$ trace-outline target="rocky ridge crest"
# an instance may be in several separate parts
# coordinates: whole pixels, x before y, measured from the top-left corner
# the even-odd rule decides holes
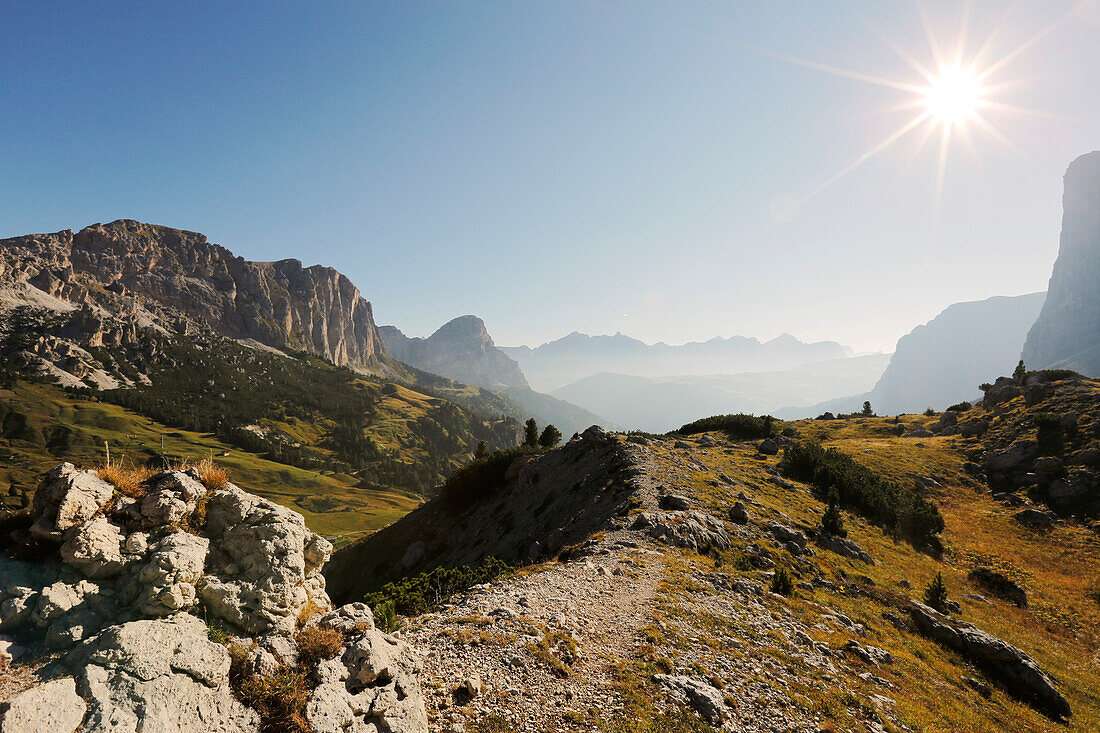
[[[308,351],[339,365],[368,369],[385,351],[370,306],[348,278],[330,267],[304,267],[297,259],[252,263],[209,241],[203,234],[127,220],[89,226],[75,233],[69,230],[48,234],[36,234],[0,240],[0,305],[9,308],[27,304],[59,312],[88,309],[98,315],[121,314],[124,320],[165,331],[187,330],[187,321],[207,326],[223,336],[262,344],[272,348]]]

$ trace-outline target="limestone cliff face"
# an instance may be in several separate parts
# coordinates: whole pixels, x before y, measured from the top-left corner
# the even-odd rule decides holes
[[[398,360],[420,369],[464,383],[491,388],[528,388],[528,383],[518,363],[496,347],[482,320],[472,314],[453,319],[427,338],[408,338],[394,326],[383,326],[381,330],[387,352]]]
[[[116,295],[137,296],[150,310],[171,317],[174,313],[203,322],[227,337],[257,340],[272,347],[306,350],[340,365],[364,366],[383,353],[383,344],[373,318],[371,306],[347,277],[333,269],[321,266],[303,267],[299,261],[253,262],[237,257],[223,247],[211,243],[201,234],[121,219],[105,225],[97,224],[75,233],[66,231],[0,240],[0,283],[8,289],[27,285],[48,296],[78,305],[95,296],[90,291],[104,289]]]
[[[1092,376],[1100,376],[1100,150],[1077,158],[1069,167],[1064,177],[1063,218],[1059,253],[1050,279],[1047,298],[1038,319],[1030,330],[1021,356],[1029,368],[1065,367]]]

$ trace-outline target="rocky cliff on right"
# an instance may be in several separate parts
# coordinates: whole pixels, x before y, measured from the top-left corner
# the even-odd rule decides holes
[[[1038,319],[1029,332],[1021,357],[1030,368],[1066,368],[1091,376],[1100,375],[1100,150],[1079,157],[1071,163],[1064,178],[1063,219],[1059,253],[1049,285],[1047,298]]]

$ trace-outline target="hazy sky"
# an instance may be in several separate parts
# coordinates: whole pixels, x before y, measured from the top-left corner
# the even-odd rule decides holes
[[[1043,290],[1057,251],[1062,173],[1074,157],[1100,147],[1100,3],[1089,4],[991,74],[988,83],[1019,82],[989,97],[1047,113],[1042,116],[983,110],[1016,150],[969,122],[972,146],[951,142],[940,206],[936,206],[939,131],[917,152],[918,128],[796,208],[785,211],[922,110],[884,112],[915,95],[790,62],[787,56],[914,84],[921,79],[878,33],[927,66],[935,66],[916,3],[877,1],[414,3],[49,2],[14,0],[0,6],[0,237],[132,218],[194,230],[250,259],[295,258],[336,267],[355,280],[380,320],[421,336],[458,314],[481,314],[499,344],[536,344],[576,330],[677,343],[733,334],[839,340],[860,349],[892,349],[897,338],[953,302]],[[966,50],[973,54],[999,22],[980,68],[1034,37],[1075,7],[1073,2],[1026,0],[971,3]],[[954,48],[966,4],[929,1],[926,12],[943,48]]]

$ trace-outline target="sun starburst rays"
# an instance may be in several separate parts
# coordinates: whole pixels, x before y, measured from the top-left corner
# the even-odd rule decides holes
[[[996,39],[1002,34],[1010,8],[971,54],[967,50],[971,32],[970,3],[966,2],[953,43],[941,43],[927,10],[918,0],[917,10],[932,62],[929,66],[868,21],[863,21],[915,74],[916,79],[899,79],[856,71],[774,52],[767,55],[804,67],[906,93],[909,97],[893,104],[879,113],[916,112],[886,137],[838,169],[836,173],[786,209],[784,215],[791,215],[809,201],[870,160],[912,133],[916,135],[915,146],[904,169],[913,165],[933,138],[938,137],[933,208],[933,228],[942,202],[950,149],[953,143],[965,147],[974,159],[980,161],[974,133],[980,133],[1022,157],[1024,152],[990,119],[989,115],[1018,115],[1056,117],[1040,111],[1009,103],[995,98],[1006,91],[1020,86],[1024,80],[1019,78],[995,78],[1024,53],[1095,0],[1085,0],[1026,40],[991,60]]]

